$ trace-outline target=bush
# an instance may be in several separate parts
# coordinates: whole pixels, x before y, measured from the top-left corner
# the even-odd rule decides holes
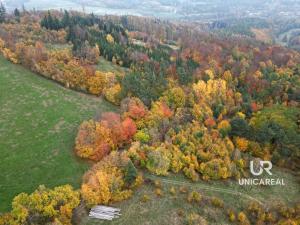
[[[223,208],[224,207],[224,203],[223,200],[220,199],[216,197],[213,197],[211,201],[212,205],[219,208]]]
[[[175,187],[172,186],[169,191],[171,195],[176,195],[176,191]]]
[[[238,215],[238,221],[239,221],[241,225],[250,225],[249,221],[245,213],[244,212],[240,212]]]
[[[179,217],[183,217],[184,215],[184,211],[181,209],[180,208],[177,212],[177,214]]]
[[[198,214],[194,213],[192,213],[188,215],[187,218],[187,224],[190,225],[208,225],[207,221],[202,217]]]
[[[231,210],[228,210],[228,214],[229,220],[230,222],[234,222],[236,220],[236,216],[233,210],[229,209]]]
[[[202,199],[202,198],[201,194],[195,191],[192,191],[188,196],[187,200],[188,200],[189,203],[194,203],[192,202],[196,203],[200,203]]]
[[[182,187],[181,186],[179,190],[180,192],[180,193],[184,194],[188,192],[188,188],[183,186]]]
[[[163,196],[163,192],[162,189],[158,188],[155,189],[155,193],[158,197],[162,197]]]
[[[144,202],[144,203],[149,201],[150,199],[151,198],[147,195],[145,194],[141,197],[141,201]]]
[[[154,186],[157,188],[162,188],[162,184],[160,180],[155,180],[154,182]]]

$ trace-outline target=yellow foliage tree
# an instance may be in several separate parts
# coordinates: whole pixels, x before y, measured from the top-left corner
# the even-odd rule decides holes
[[[108,43],[113,44],[114,43],[114,39],[112,35],[111,34],[107,34],[106,38],[107,42],[110,42]]]
[[[94,76],[90,77],[87,82],[89,92],[93,94],[98,95],[102,94],[103,89],[106,87],[107,83],[106,75],[103,73],[99,71],[96,71]]]
[[[49,223],[55,221],[59,224],[71,225],[71,221],[73,210],[79,205],[80,201],[80,196],[79,192],[73,190],[73,188],[69,185],[65,185],[52,189],[48,189],[44,186],[40,186],[36,191],[29,195],[25,193],[22,193],[15,197],[12,204],[12,210],[8,215],[7,213],[4,217],[0,217],[0,224],[8,225],[31,224],[40,224]],[[8,221],[3,221],[6,219]]]
[[[119,105],[120,103],[120,98],[121,88],[120,84],[117,84],[112,87],[108,88],[106,88],[104,90],[104,95],[107,100],[112,103],[116,105]]]
[[[240,150],[244,152],[248,149],[249,143],[249,141],[245,138],[239,137],[237,137],[234,139],[236,147]]]
[[[126,183],[124,179],[125,175],[125,171],[124,169],[130,160],[126,153],[111,152],[111,154],[106,157],[98,163],[94,165],[92,169],[86,173],[83,179],[83,183],[81,189],[82,198],[83,198],[89,207],[99,204],[107,204],[111,202],[121,201],[128,198],[132,195],[132,191]],[[136,187],[142,183],[142,179],[139,175],[131,187]]]
[[[147,155],[147,160],[146,167],[149,171],[158,175],[168,175],[168,171],[170,167],[171,162],[170,161],[170,154],[166,148],[164,147],[166,146],[161,146],[153,150],[150,150]]]
[[[3,56],[10,61],[15,64],[19,63],[18,62],[17,55],[9,49],[8,48],[4,48],[2,51]]]

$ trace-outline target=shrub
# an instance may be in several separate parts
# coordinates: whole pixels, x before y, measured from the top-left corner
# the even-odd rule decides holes
[[[211,204],[212,202],[213,206],[220,208],[223,208],[224,207],[224,203],[223,200],[220,199],[216,197],[214,197],[211,199]]]
[[[202,199],[202,198],[201,194],[195,191],[192,191],[188,196],[187,200],[189,201],[187,202],[194,203],[192,202],[199,203],[200,203]]]
[[[176,191],[175,187],[172,186],[169,191],[171,195],[176,195]]]
[[[184,211],[181,209],[180,208],[177,212],[177,214],[179,217],[183,217],[184,215]]]
[[[186,176],[191,179],[195,182],[199,180],[199,176],[198,174],[192,166],[191,166],[187,168],[186,166],[183,170],[183,171]]]
[[[144,203],[149,201],[150,199],[151,198],[147,195],[145,194],[141,197],[141,201],[144,202]]]
[[[200,225],[198,224],[204,225],[208,225],[207,221],[202,217],[198,214],[194,213],[192,213],[188,215],[187,218],[187,224],[190,225]]]
[[[234,222],[236,220],[236,216],[233,210],[229,209],[231,210],[228,210],[228,214],[229,220],[230,222]]]
[[[179,190],[181,194],[182,192],[183,194],[188,192],[188,188],[183,186],[182,187],[181,186]]]
[[[250,225],[250,224],[246,215],[244,212],[240,212],[238,215],[238,221],[239,221],[241,225]]]
[[[162,184],[160,180],[155,180],[154,182],[154,186],[157,188],[161,188],[162,186]]]
[[[163,192],[162,189],[158,188],[155,189],[155,193],[158,197],[162,197],[163,196]]]

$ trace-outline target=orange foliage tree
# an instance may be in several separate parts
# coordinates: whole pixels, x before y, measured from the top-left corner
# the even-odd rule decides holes
[[[130,142],[137,130],[135,123],[131,118],[126,118],[122,121],[119,114],[113,113],[104,113],[100,121],[94,121],[92,120],[83,122],[80,127],[77,135],[76,140],[75,150],[78,155],[83,158],[87,158],[96,161],[100,160],[110,152],[118,147],[120,147],[124,144]]]

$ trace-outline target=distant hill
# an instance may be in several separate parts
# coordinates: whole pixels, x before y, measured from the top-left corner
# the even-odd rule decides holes
[[[268,0],[264,1],[258,0],[254,0],[250,1],[246,0],[229,0],[225,1],[221,0],[52,0],[3,0],[10,9],[17,7],[20,7],[24,4],[26,8],[31,9],[57,9],[64,8],[78,10],[83,10],[100,14],[130,14],[148,16],[156,16],[164,18],[172,18],[197,21],[209,21],[228,18],[252,17],[273,18],[281,17],[290,18],[300,17],[300,2],[297,0]]]

